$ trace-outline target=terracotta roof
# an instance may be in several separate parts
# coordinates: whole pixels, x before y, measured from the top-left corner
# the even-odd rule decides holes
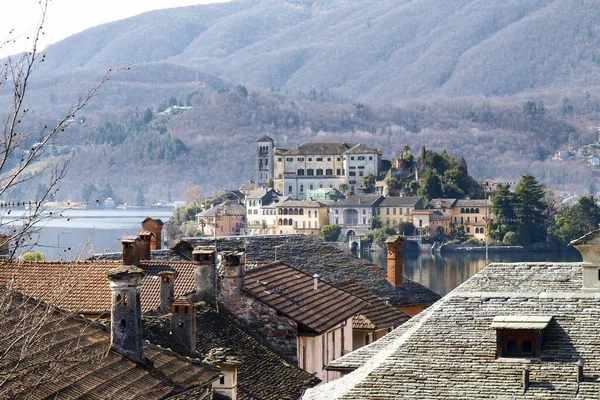
[[[148,343],[144,344],[144,354],[149,364],[139,364],[110,349],[110,331],[101,324],[73,315],[32,299],[25,300],[21,295],[4,292],[2,297],[11,296],[10,311],[4,308],[0,314],[0,326],[3,332],[0,336],[0,351],[3,355],[0,361],[0,371],[3,381],[0,387],[0,398],[20,398],[43,399],[51,398],[136,399],[160,399],[182,393],[199,386],[210,387],[212,381],[218,378],[220,370],[196,360],[185,359],[173,352]],[[27,331],[19,328],[25,326]]]
[[[357,314],[367,306],[366,302],[346,291],[337,288],[321,280],[318,281],[317,290],[314,289],[314,277],[284,263],[278,262],[247,271],[244,281],[244,291],[256,298],[278,312],[300,324],[307,330],[320,334]]]
[[[12,262],[0,264],[0,283],[7,284],[13,289],[68,310],[84,314],[101,314],[110,310],[111,300],[109,287],[106,273],[109,269],[122,265],[120,261],[95,260],[74,262],[66,261],[32,262]],[[175,296],[177,297],[195,290],[194,269],[193,263],[189,262],[157,261],[142,261],[139,266],[145,273],[142,283],[141,298],[142,312],[147,313],[158,309],[160,302],[160,280],[157,274],[162,271],[175,271]]]
[[[589,399],[598,397],[600,386],[597,377],[600,366],[600,292],[587,292],[582,290],[582,266],[578,263],[510,263],[504,264],[491,264],[433,305],[378,341],[333,361],[328,367],[335,369],[357,370],[340,379],[307,392],[304,399],[386,399],[391,398],[414,399]],[[541,330],[545,326],[539,359],[531,361],[525,358],[497,359],[497,334],[493,326],[516,328],[516,322]],[[578,384],[574,367],[580,359],[584,361],[584,380]],[[523,390],[522,379],[524,365],[529,366],[531,384],[527,390]]]
[[[345,142],[311,142],[307,143],[304,143],[296,147],[285,152],[284,155],[341,155],[348,150],[356,146],[359,143]]]
[[[353,321],[353,327],[358,329],[371,329],[378,330],[386,328],[399,326],[409,320],[410,316],[390,305],[385,303],[385,300],[381,298],[359,285],[353,282],[349,282],[341,286],[343,289],[368,302],[368,306],[359,313],[362,318],[356,318],[356,327]],[[367,328],[365,324],[365,319],[371,323]]]
[[[247,249],[246,262],[273,261],[277,250],[277,259],[303,271],[309,275],[319,274],[323,280],[333,284],[342,284],[348,281],[353,281],[382,298],[388,298],[390,303],[395,306],[424,305],[429,305],[440,299],[440,296],[424,286],[405,277],[402,287],[394,287],[387,280],[387,271],[385,267],[376,265],[364,259],[357,258],[313,236],[307,235],[265,235],[263,236],[247,236],[245,246],[243,237],[221,237],[217,239],[217,247],[219,251]],[[192,245],[214,245],[214,238],[183,238]]]
[[[197,315],[196,341],[197,345],[197,353],[191,353],[181,344],[171,339],[170,332],[170,320],[169,316],[161,317],[147,317],[143,319],[145,337],[150,337],[152,342],[172,349],[183,355],[198,355],[205,356],[214,348],[224,347],[229,348],[239,361],[238,374],[238,400],[276,399],[287,400],[296,400],[301,396],[305,389],[316,385],[321,381],[309,373],[287,362],[263,344],[260,340],[243,330],[237,321],[225,311],[216,312],[213,307],[203,302],[196,305]]]
[[[161,219],[150,216],[147,216],[142,222],[142,224],[150,220],[151,220],[160,225],[164,225],[163,221]]]

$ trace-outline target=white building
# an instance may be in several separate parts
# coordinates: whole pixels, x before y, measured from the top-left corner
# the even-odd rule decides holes
[[[279,195],[272,189],[260,188],[251,192],[247,195],[245,200],[246,210],[246,235],[272,234],[275,233],[276,223],[276,205],[279,201]]]

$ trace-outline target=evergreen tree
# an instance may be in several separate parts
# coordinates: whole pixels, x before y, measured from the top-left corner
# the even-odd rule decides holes
[[[549,230],[554,240],[562,245],[566,245],[571,241],[593,230],[598,229],[598,224],[600,224],[600,208],[597,204],[593,196],[585,196],[580,198],[578,202],[572,206],[564,206],[557,215]]]
[[[492,202],[491,207],[494,217],[494,222],[491,228],[491,234],[493,238],[499,241],[503,241],[506,233],[516,231],[516,220],[515,207],[516,199],[514,194],[509,189],[509,185],[499,185],[493,193],[491,200]]]
[[[517,232],[519,233],[521,244],[544,242],[546,238],[547,228],[547,220],[546,213],[547,205],[544,201],[545,192],[542,186],[530,173],[522,176],[515,190],[515,212],[520,221]]]

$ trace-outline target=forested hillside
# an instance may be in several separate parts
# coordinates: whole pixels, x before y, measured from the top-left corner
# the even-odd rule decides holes
[[[371,106],[360,103],[350,104],[337,104],[306,97],[290,97],[268,92],[247,92],[244,87],[198,94],[186,99],[171,99],[156,106],[155,111],[128,109],[87,119],[84,126],[77,126],[78,132],[72,140],[83,145],[75,150],[76,154],[62,196],[76,196],[82,181],[90,181],[100,187],[110,182],[120,197],[135,201],[137,191],[142,190],[148,202],[166,199],[169,192],[177,198],[186,187],[200,184],[207,194],[223,186],[235,187],[247,180],[254,179],[255,141],[262,134],[271,135],[280,147],[290,147],[306,141],[359,141],[371,146],[382,148],[385,159],[400,155],[405,144],[417,153],[423,145],[429,150],[446,151],[467,160],[470,174],[477,179],[490,178],[517,180],[520,174],[531,172],[541,181],[555,186],[584,192],[594,188],[594,171],[581,160],[564,163],[549,160],[555,149],[566,144],[586,144],[595,140],[595,130],[590,130],[583,122],[588,116],[583,110],[598,108],[599,101],[594,98],[569,100],[568,114],[564,116],[561,108],[549,109],[542,115],[530,115],[519,105],[508,105],[499,102],[457,101],[416,102],[400,106]],[[190,104],[192,108],[177,115],[158,114],[168,104]]]
[[[149,63],[182,84],[195,81],[188,72],[195,71],[215,75],[225,80],[253,88],[275,88],[282,91],[318,89],[327,90],[347,99],[382,103],[441,96],[502,96],[534,92],[556,92],[597,88],[600,83],[600,29],[596,21],[600,8],[599,2],[574,0],[509,0],[493,2],[486,0],[388,0],[293,0],[245,0],[216,4],[157,11],[93,28],[51,46],[43,73],[64,74],[84,70],[95,71],[132,62],[140,66]]]
[[[112,79],[82,114],[73,119],[70,137],[54,146],[52,155],[59,157],[75,156],[59,197],[73,199],[111,192],[120,201],[135,202],[143,196],[149,202],[179,198],[184,188],[200,183],[207,193],[224,186],[233,187],[254,177],[254,140],[266,132],[285,148],[305,141],[336,140],[358,141],[383,149],[386,159],[398,155],[406,144],[416,152],[422,147],[466,158],[472,177],[514,180],[527,171],[549,185],[584,192],[597,189],[595,171],[581,159],[563,163],[549,161],[553,153],[562,147],[593,143],[598,122],[600,77],[600,29],[594,20],[600,13],[600,4],[592,1],[543,0],[491,2],[487,0],[261,0],[244,0],[208,5],[156,11],[86,30],[47,48],[45,61],[34,73],[28,105],[31,118],[21,128],[30,129],[53,120],[99,80],[106,69],[131,63],[131,68]],[[0,107],[7,106],[12,93],[0,91]],[[168,105],[184,106],[182,113],[162,113]],[[43,181],[29,184],[29,192],[43,190]],[[15,197],[24,198],[32,193],[13,193]]]

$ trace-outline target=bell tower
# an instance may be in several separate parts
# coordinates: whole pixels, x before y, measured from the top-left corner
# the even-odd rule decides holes
[[[257,187],[264,188],[268,187],[269,182],[273,177],[274,173],[273,158],[274,141],[267,135],[264,135],[256,141],[257,145],[257,176],[256,183]]]

